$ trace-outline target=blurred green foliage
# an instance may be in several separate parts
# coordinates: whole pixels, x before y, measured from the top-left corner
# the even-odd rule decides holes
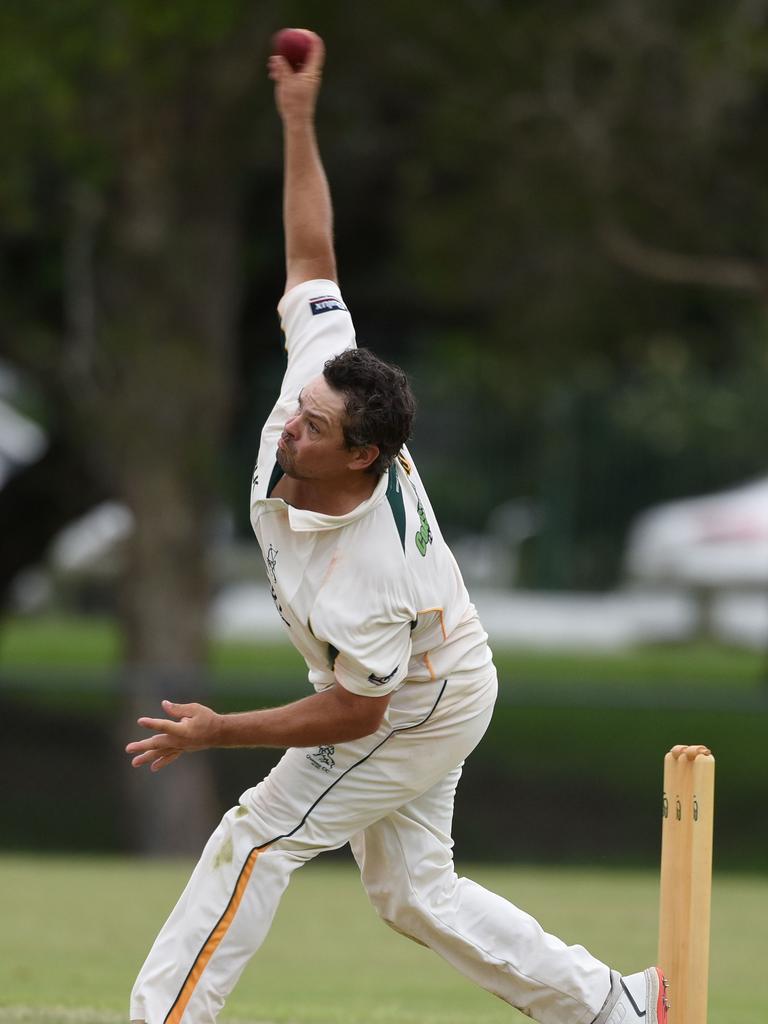
[[[500,861],[653,864],[658,860],[662,762],[665,752],[678,742],[707,743],[717,758],[716,863],[724,868],[766,870],[768,819],[758,812],[767,799],[764,759],[768,722],[765,695],[723,691],[692,692],[692,688],[612,687],[606,680],[589,690],[523,679],[506,688],[486,737],[467,762],[457,800],[454,834],[461,856]],[[135,849],[136,835],[126,816],[124,745],[142,730],[119,720],[119,680],[61,675],[53,688],[28,672],[3,675],[0,687],[0,732],[8,774],[16,781],[4,798],[3,849],[118,851]],[[238,793],[258,782],[280,758],[280,750],[243,748],[193,756],[212,770],[218,802],[213,815],[234,804]],[[214,680],[214,706],[223,711],[280,704],[306,693],[280,679]],[[57,780],[57,800],[49,800],[52,778]]]
[[[764,287],[768,210],[765,186],[766,11],[752,4],[626,4],[608,0],[540,3],[493,0],[379,5],[183,0],[162,8],[141,0],[48,4],[38,1],[0,12],[0,107],[5,143],[0,181],[0,309],[17,359],[35,379],[51,373],[62,347],[45,339],[63,332],[68,198],[84,183],[108,209],[126,161],[157,158],[156,140],[170,124],[175,183],[198,174],[201,194],[217,157],[230,162],[245,243],[233,273],[240,298],[229,442],[220,456],[216,484],[247,531],[247,485],[260,425],[281,375],[282,355],[273,307],[281,289],[280,135],[263,66],[272,32],[283,24],[309,24],[324,35],[329,52],[319,118],[321,142],[335,196],[340,272],[362,342],[403,363],[414,378],[422,409],[413,446],[449,536],[482,528],[495,504],[526,496],[541,506],[544,524],[522,564],[526,585],[601,586],[616,580],[627,523],[640,508],[662,499],[723,487],[764,470],[768,407],[764,400],[768,364]],[[196,130],[207,116],[216,130]]]
[[[762,652],[707,642],[647,646],[616,652],[565,650],[508,649],[493,643],[494,659],[501,683],[500,701],[513,703],[554,702],[568,695],[569,701],[611,703],[675,700],[691,703],[765,698],[765,659]],[[49,703],[65,709],[77,694],[85,693],[87,702],[100,692],[108,698],[113,691],[114,673],[119,672],[121,645],[118,625],[112,618],[40,616],[7,618],[0,636],[0,687],[7,687],[14,678],[26,679],[29,699],[40,689]],[[210,647],[209,670],[216,683],[217,696],[235,702],[261,690],[272,692],[276,688],[300,696],[307,690],[306,665],[296,650],[285,641],[214,640]]]
[[[663,754],[677,742],[706,743],[718,760],[716,860],[721,867],[765,869],[768,844],[768,819],[756,812],[767,800],[764,753],[768,739],[768,696],[762,683],[763,658],[759,653],[700,644],[649,648],[623,653],[495,651],[500,681],[498,708],[486,737],[469,760],[458,796],[455,832],[461,856],[490,860],[654,863],[658,857],[658,820]],[[119,641],[115,629],[99,623],[10,622],[0,641],[0,735],[10,778],[17,780],[4,805],[6,825],[0,848],[119,850],[130,849],[134,838],[125,816],[124,744],[139,730],[118,717],[126,683],[118,667]],[[305,668],[295,651],[284,644],[218,644],[211,645],[210,676],[202,697],[223,713],[283,704],[308,693]],[[280,756],[279,750],[217,751],[209,756],[221,810],[268,771]],[[190,698],[180,677],[170,695],[176,700],[201,699],[199,688]],[[60,781],[60,798],[52,810],[47,794],[52,776]]]

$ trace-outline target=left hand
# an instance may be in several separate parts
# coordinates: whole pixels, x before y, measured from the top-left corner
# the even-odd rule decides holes
[[[163,710],[172,718],[162,719],[144,717],[138,718],[138,724],[146,729],[155,731],[155,735],[145,740],[131,742],[126,747],[126,752],[135,755],[132,759],[132,767],[139,767],[149,764],[151,771],[155,772],[176,760],[182,753],[202,750],[216,745],[220,716],[210,708],[200,704],[175,704],[167,700],[162,700]]]

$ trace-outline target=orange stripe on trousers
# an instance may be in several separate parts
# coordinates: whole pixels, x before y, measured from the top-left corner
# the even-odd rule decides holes
[[[206,966],[226,934],[240,905],[257,859],[265,849],[251,851],[240,874],[232,897],[224,913],[197,957],[177,999],[165,1021],[165,1024],[180,1024],[182,1017]]]

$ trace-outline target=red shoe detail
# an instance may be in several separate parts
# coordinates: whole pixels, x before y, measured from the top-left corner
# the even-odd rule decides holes
[[[660,968],[655,968],[658,976],[659,986],[659,993],[657,1002],[656,1013],[658,1024],[668,1024],[668,1016],[669,1002],[667,998],[668,982]]]

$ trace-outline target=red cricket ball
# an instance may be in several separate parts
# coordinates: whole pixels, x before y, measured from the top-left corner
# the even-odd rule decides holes
[[[272,39],[272,53],[283,57],[290,63],[294,70],[299,70],[305,63],[311,48],[311,37],[301,29],[285,28],[276,33]]]

